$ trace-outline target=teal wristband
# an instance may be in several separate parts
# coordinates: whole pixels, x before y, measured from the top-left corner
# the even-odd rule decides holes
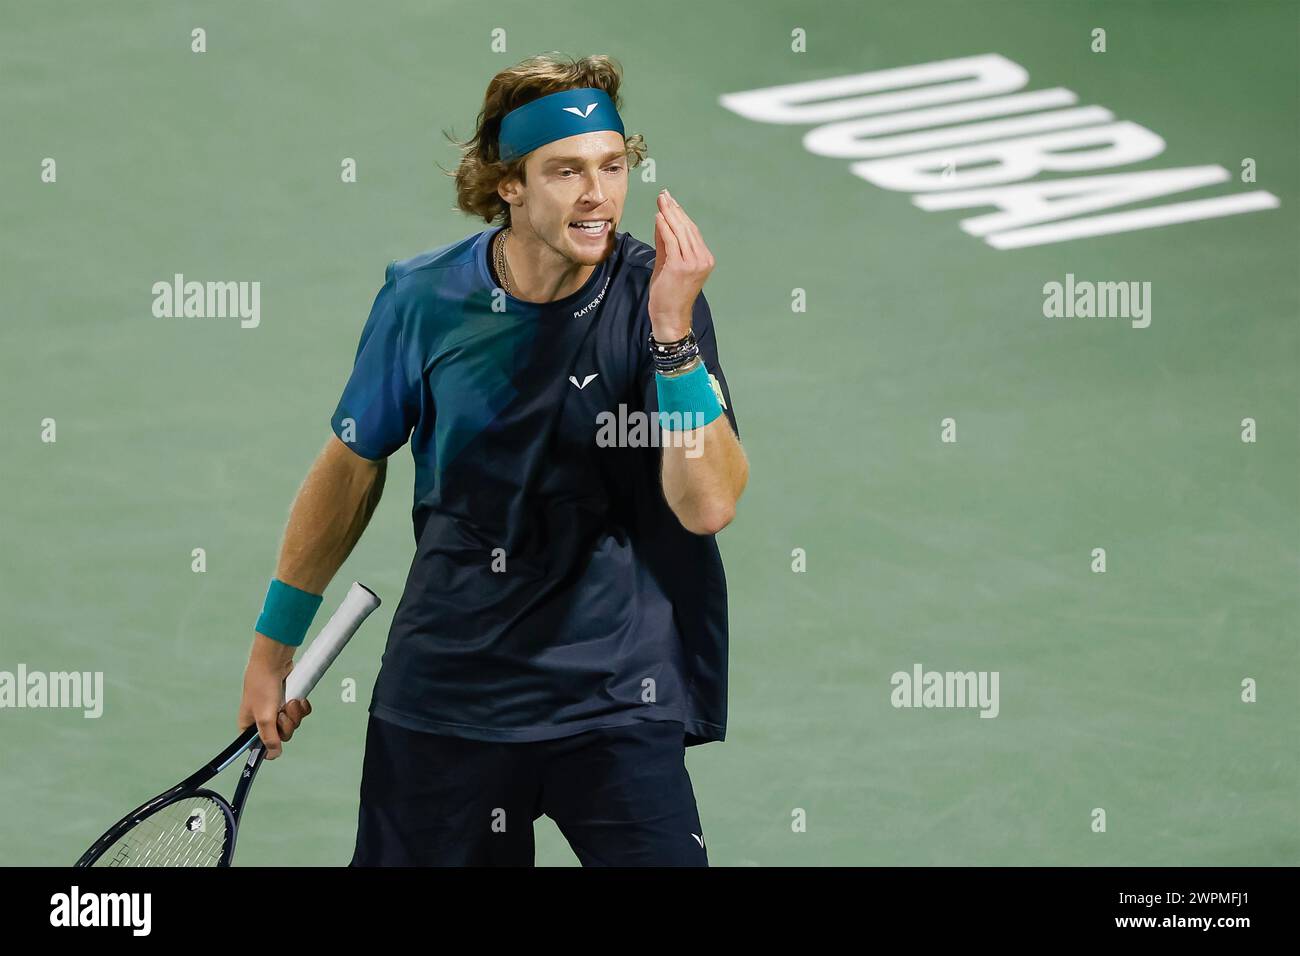
[[[315,595],[287,584],[277,579],[271,580],[262,611],[257,621],[255,631],[284,644],[295,647],[301,645],[313,618],[323,599],[323,595]]]
[[[660,429],[668,430],[689,430],[707,425],[723,413],[721,406],[711,384],[707,369],[702,361],[695,369],[683,375],[669,376],[656,372],[655,377],[658,400]]]

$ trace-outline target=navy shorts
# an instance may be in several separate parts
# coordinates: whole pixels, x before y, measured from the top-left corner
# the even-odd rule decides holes
[[[584,866],[708,866],[707,855],[693,791],[685,766],[684,725],[679,722],[643,722],[624,727],[589,731],[558,739],[520,743],[485,742],[410,730],[371,716],[368,725],[360,798],[358,832],[352,866],[530,866],[534,864],[533,822],[544,814],[553,820]]]

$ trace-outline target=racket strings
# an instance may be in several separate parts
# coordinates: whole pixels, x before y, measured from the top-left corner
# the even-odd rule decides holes
[[[228,838],[227,818],[220,805],[207,796],[187,798],[168,805],[140,821],[108,848],[96,862],[96,866],[123,867],[214,867],[219,864]]]

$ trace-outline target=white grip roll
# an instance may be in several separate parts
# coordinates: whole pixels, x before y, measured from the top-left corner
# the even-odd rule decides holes
[[[305,699],[368,615],[380,605],[380,599],[364,585],[354,582],[343,601],[292,669],[287,679],[285,700]]]

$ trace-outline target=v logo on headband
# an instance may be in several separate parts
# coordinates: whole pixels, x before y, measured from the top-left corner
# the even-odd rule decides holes
[[[597,104],[595,103],[586,105],[585,112],[576,107],[565,107],[564,111],[569,112],[584,118],[588,117]]]

